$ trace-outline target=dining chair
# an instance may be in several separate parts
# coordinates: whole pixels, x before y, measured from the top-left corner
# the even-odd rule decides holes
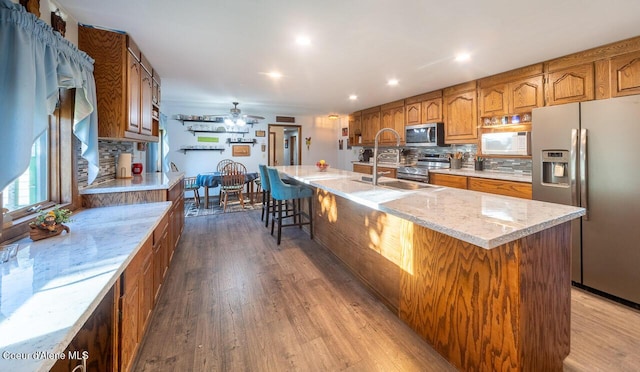
[[[197,208],[199,208],[200,202],[199,190],[201,186],[196,183],[196,181],[197,177],[185,177],[184,180],[184,192],[192,191],[194,196],[194,202]]]
[[[267,167],[267,171],[269,182],[271,196],[274,201],[272,207],[275,211],[271,222],[271,233],[273,236],[275,221],[277,220],[278,227],[277,240],[277,244],[280,245],[281,239],[281,231],[283,227],[296,226],[300,228],[304,225],[309,225],[310,238],[313,239],[313,215],[312,208],[314,191],[310,188],[298,185],[284,183],[281,179],[277,169]],[[283,210],[283,202],[291,201],[293,205],[292,214]],[[303,211],[300,202],[303,198],[308,200],[308,213]],[[283,224],[283,219],[293,217],[293,223]],[[308,222],[302,222],[302,218],[306,218]]]
[[[243,209],[244,208],[243,191],[247,169],[243,164],[236,162],[228,163],[222,170],[221,175],[221,199],[223,196],[223,212],[226,212],[227,203],[229,194],[236,194]]]
[[[216,167],[216,171],[218,172],[222,172],[222,171],[226,165],[233,163],[234,163],[234,160],[230,159],[224,159],[220,161],[219,161]],[[222,205],[222,189],[220,186],[219,195],[219,205]]]

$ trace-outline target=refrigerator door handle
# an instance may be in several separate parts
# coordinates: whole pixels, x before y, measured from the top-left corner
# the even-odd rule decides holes
[[[587,129],[581,129],[580,134],[580,194],[581,206],[586,210],[583,220],[589,220],[588,209],[588,199],[587,168],[588,163],[587,150]]]
[[[569,178],[569,183],[571,194],[571,205],[578,206],[577,174],[578,170],[578,158],[577,160],[578,152],[578,129],[571,129],[571,144],[569,153],[570,159],[569,170],[568,174]]]

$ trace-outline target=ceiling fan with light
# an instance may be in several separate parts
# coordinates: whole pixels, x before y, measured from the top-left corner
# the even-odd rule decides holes
[[[265,118],[261,116],[251,115],[243,115],[237,107],[239,103],[237,102],[232,102],[234,107],[230,109],[230,113],[222,115],[215,115],[216,117],[223,118],[226,125],[231,126],[235,125],[239,126],[243,126],[247,124],[255,124],[260,120],[264,120]]]

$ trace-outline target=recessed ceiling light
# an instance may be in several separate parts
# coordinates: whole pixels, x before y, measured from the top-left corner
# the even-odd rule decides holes
[[[396,79],[390,79],[387,84],[391,86],[395,86],[398,85],[399,81]]]
[[[296,43],[303,46],[306,46],[311,44],[311,41],[309,37],[301,35],[296,38]]]
[[[349,96],[349,99],[352,100],[357,100],[358,98],[358,96],[354,94],[353,94]]]
[[[278,79],[282,77],[282,75],[281,73],[276,71],[272,71],[272,72],[267,73],[268,76],[274,79]]]
[[[471,59],[469,58],[471,57],[469,53],[461,53],[457,55],[456,54],[455,60],[458,62],[465,62]]]

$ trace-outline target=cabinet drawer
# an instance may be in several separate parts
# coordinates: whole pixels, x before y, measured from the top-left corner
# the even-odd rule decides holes
[[[467,189],[467,177],[463,176],[450,175],[437,173],[429,173],[429,183],[431,184],[450,187],[463,189]]]
[[[516,197],[528,199],[532,199],[532,187],[530,183],[508,181],[489,179],[485,179],[469,177],[468,180],[468,189],[471,190]]]
[[[353,164],[353,172],[368,174],[372,174],[372,166],[366,165],[357,164]]]

